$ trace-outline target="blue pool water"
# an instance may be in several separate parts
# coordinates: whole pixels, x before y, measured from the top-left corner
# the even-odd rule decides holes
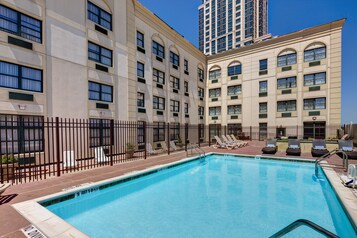
[[[75,198],[47,206],[49,210],[91,237],[139,237],[172,238],[181,237],[207,238],[216,237],[254,237],[261,238],[268,237],[297,219],[308,219],[342,237],[350,238],[357,237],[354,229],[347,217],[330,185],[326,179],[315,180],[314,174],[314,164],[308,163],[233,157],[233,156],[210,155],[203,159],[197,160],[164,170],[110,187],[82,195]],[[324,237],[309,228],[300,227],[285,237]]]

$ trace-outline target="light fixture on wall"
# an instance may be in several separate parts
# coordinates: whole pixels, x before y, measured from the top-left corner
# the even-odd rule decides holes
[[[19,110],[26,110],[26,105],[19,104],[18,106]]]

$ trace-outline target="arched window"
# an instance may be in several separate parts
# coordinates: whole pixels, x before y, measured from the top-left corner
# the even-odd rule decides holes
[[[304,62],[308,62],[322,59],[326,58],[326,45],[322,43],[318,42],[310,45],[305,49],[304,54]]]
[[[297,62],[297,54],[295,50],[291,49],[287,49],[283,51],[279,54],[279,55],[277,59],[277,63],[278,67],[282,67],[296,64]]]
[[[216,67],[212,67],[209,72],[209,80],[216,80],[220,78],[221,76],[221,68],[217,66]]]
[[[237,62],[233,62],[228,66],[227,71],[228,76],[232,76],[241,74],[242,72],[242,66],[240,62],[236,61]]]

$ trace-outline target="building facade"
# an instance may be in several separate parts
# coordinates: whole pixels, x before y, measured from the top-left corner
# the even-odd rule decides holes
[[[199,11],[199,49],[207,55],[211,55],[248,45],[270,38],[271,36],[268,32],[268,0],[203,0],[198,9]]]
[[[256,128],[260,139],[265,139],[267,135],[282,136],[294,134],[300,137],[327,138],[336,136],[336,129],[340,126],[341,120],[341,32],[345,19],[299,31],[239,49],[208,57],[208,84],[207,111],[208,115],[206,123],[213,125],[226,125],[230,128],[239,128],[249,134],[249,128]]]
[[[105,126],[109,119],[148,122],[156,125],[150,140],[154,142],[165,140],[164,124],[170,123],[177,132],[180,125],[188,124],[199,125],[209,125],[216,124],[240,127],[269,127],[310,126],[319,123],[326,126],[340,124],[341,98],[341,32],[344,20],[339,21],[301,31],[208,57],[155,15],[135,0],[83,0],[79,1],[61,0],[25,0],[19,1],[3,0],[0,4],[0,112],[1,130],[10,126],[16,130],[15,136],[6,135],[6,130],[1,131],[2,142],[26,140],[24,130],[30,130],[40,138],[30,140],[43,140],[40,126],[35,128],[38,122],[48,117],[75,118],[88,119],[90,124]],[[266,21],[255,20],[250,24],[243,16],[247,6],[261,5],[266,7],[266,1],[258,1],[251,5],[244,0],[231,2],[233,8],[241,7],[241,26],[246,25],[253,31],[239,30],[244,36],[251,34],[250,38],[241,38],[240,42],[248,42],[266,33]],[[223,2],[217,0],[214,7],[219,7],[215,34],[229,38],[224,28],[224,11],[231,12]],[[261,13],[265,19],[266,10],[261,10],[246,19],[254,19]],[[169,139],[178,140],[178,132]],[[16,121],[16,126],[10,125],[6,121]],[[232,30],[236,25],[232,15]],[[215,0],[203,2],[211,4]]]

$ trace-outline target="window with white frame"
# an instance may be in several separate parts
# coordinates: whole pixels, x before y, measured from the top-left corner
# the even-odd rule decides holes
[[[232,96],[237,95],[241,93],[241,85],[235,85],[233,86],[229,86],[227,89],[227,94],[228,96]]]
[[[320,73],[310,74],[304,75],[304,86],[309,86],[325,84],[326,82],[326,72],[324,72]]]
[[[214,89],[209,89],[209,97],[212,98],[220,97],[221,95],[221,88],[216,88]]]
[[[214,116],[221,115],[221,107],[210,107],[209,110],[209,114],[210,116]]]
[[[308,49],[304,51],[304,61],[307,62],[318,60],[320,60],[326,58],[326,46],[324,46],[320,47],[311,49]]]
[[[304,99],[304,110],[315,110],[326,109],[326,98],[314,98],[310,99]]]
[[[277,111],[279,112],[296,111],[296,100],[290,100],[288,101],[278,101],[277,104]]]
[[[295,88],[297,85],[296,81],[296,77],[294,76],[295,77],[282,78],[277,80],[277,89],[282,89]]]
[[[211,70],[209,73],[209,79],[212,80],[216,80],[220,78],[221,76],[221,69],[216,69],[218,70]]]
[[[293,51],[287,51],[286,53],[282,53],[282,54],[278,56],[277,61],[277,63],[278,67],[289,66],[289,65],[293,65],[297,63],[297,56],[296,52],[291,53],[289,53]]]
[[[234,115],[241,114],[241,105],[231,105],[227,106],[228,115]]]

